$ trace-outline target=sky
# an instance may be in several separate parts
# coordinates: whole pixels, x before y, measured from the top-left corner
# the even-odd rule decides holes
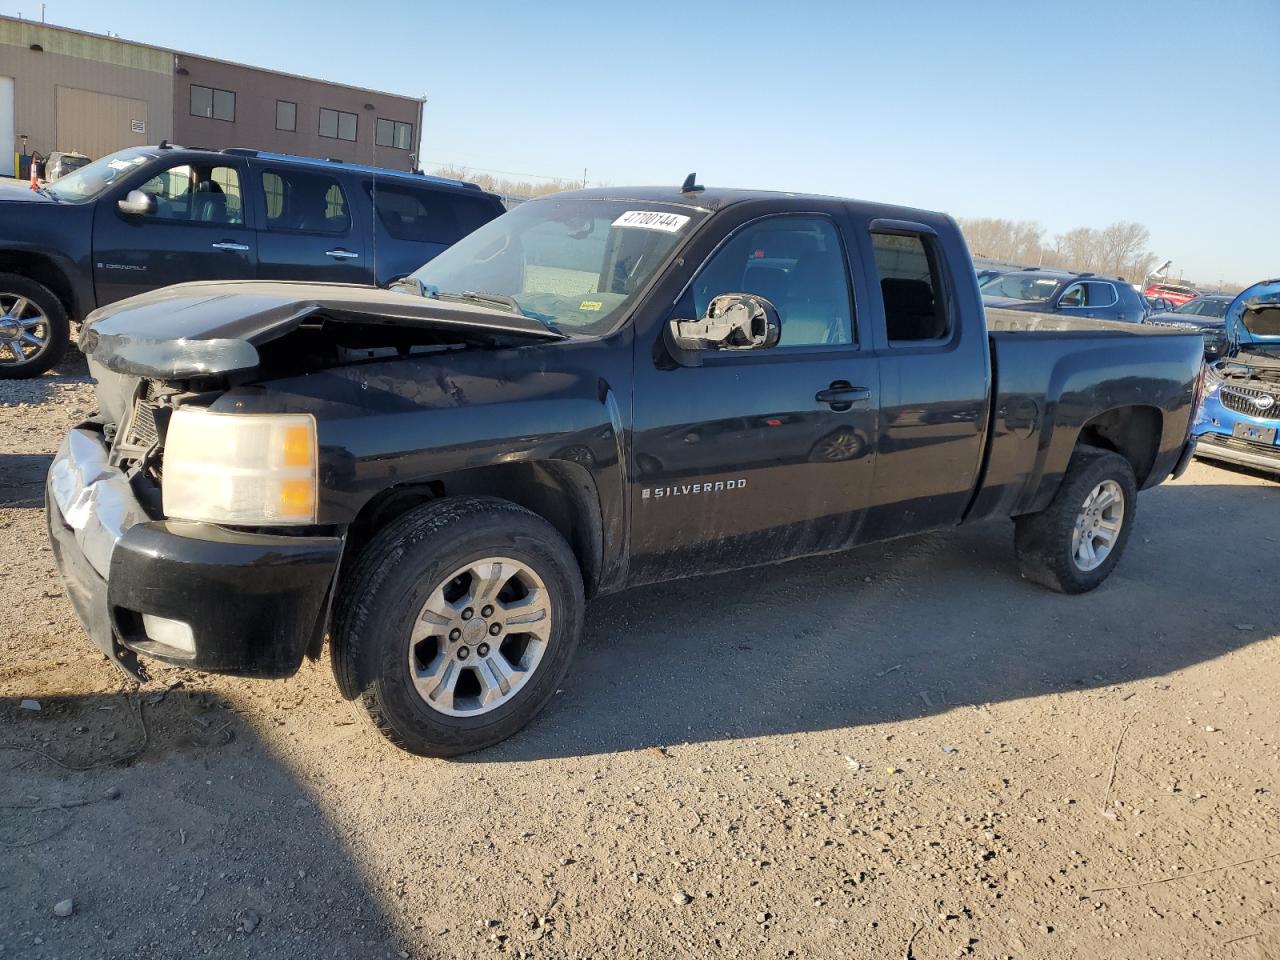
[[[1248,281],[1280,275],[1280,119],[1279,0],[1004,2],[925,0],[760,3],[649,0],[637,5],[613,0],[467,3],[221,0],[216,5],[92,0],[49,0],[48,22],[311,76],[428,98],[420,155],[427,170],[444,163],[518,177],[586,177],[593,184],[679,183],[693,170],[704,184],[824,193],[942,210],[954,215],[1038,220],[1050,233],[1132,219],[1150,228],[1152,252],[1174,261],[1171,273],[1203,282]],[[39,19],[39,3],[0,0],[0,11]]]

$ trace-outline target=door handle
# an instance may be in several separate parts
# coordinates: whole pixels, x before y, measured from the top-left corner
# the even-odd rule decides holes
[[[246,252],[251,248],[246,244],[230,241],[213,242],[212,247],[219,250],[239,252]]]
[[[336,259],[343,260],[357,259],[360,254],[340,248],[326,251],[325,255]]]
[[[818,391],[815,396],[815,400],[820,403],[826,403],[836,410],[841,411],[850,409],[853,403],[870,400],[871,394],[871,389],[863,387],[855,387],[845,381],[836,381],[831,384],[829,388]]]

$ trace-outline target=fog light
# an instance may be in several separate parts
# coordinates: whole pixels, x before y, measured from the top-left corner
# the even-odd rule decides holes
[[[177,649],[194,656],[196,651],[193,633],[190,625],[185,622],[149,614],[142,614],[142,622],[144,630],[149,640]]]

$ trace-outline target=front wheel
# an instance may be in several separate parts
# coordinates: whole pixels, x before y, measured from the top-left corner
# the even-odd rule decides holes
[[[375,728],[400,748],[425,756],[448,757],[487,747],[516,733],[543,707],[565,675],[580,635],[584,604],[582,577],[569,545],[545,519],[506,501],[466,496],[437,501],[403,515],[364,548],[351,574],[343,579],[332,631],[332,660],[343,696],[357,701]]]
[[[1130,536],[1137,505],[1137,488],[1132,466],[1123,456],[1099,448],[1083,446],[1076,450],[1053,500],[1044,511],[1015,518],[1015,548],[1022,575],[1051,589],[1071,594],[1092,590],[1104,581],[1117,564]]]
[[[68,346],[70,327],[67,313],[58,298],[44,285],[18,274],[0,272],[0,379],[17,379],[35,377],[45,372],[60,360]]]

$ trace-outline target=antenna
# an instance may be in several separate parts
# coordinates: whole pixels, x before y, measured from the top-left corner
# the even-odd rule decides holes
[[[704,191],[704,187],[696,183],[696,173],[690,173],[686,178],[681,188],[681,193],[687,194]]]

